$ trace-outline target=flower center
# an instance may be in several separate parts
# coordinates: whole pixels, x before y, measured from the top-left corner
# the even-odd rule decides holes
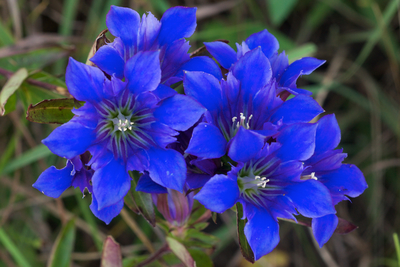
[[[302,180],[307,180],[314,179],[312,180],[317,180],[319,179],[315,176],[315,172],[313,172],[309,175],[304,175],[299,178]]]
[[[242,126],[247,129],[251,128],[250,127],[250,120],[252,119],[253,115],[251,114],[248,118],[248,120],[244,114],[242,113],[240,113],[239,121],[238,118],[236,116],[232,118],[232,128],[236,130],[241,126]]]
[[[132,116],[133,115],[125,116],[119,112],[118,116],[115,118],[111,119],[112,122],[114,126],[114,132],[119,131],[124,132],[128,130],[132,130],[132,125],[134,125],[134,122],[131,122],[131,118]]]

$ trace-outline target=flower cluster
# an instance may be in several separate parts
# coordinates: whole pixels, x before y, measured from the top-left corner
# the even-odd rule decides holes
[[[100,48],[91,60],[96,66],[88,66],[70,59],[66,74],[66,81],[69,91],[74,98],[85,103],[82,107],[73,110],[74,119],[56,129],[42,142],[55,154],[67,158],[67,166],[61,170],[51,167],[42,174],[33,186],[50,197],[58,197],[70,186],[80,187],[83,193],[86,187],[92,196],[91,211],[107,224],[122,210],[125,196],[130,189],[152,194],[154,203],[171,225],[182,226],[187,220],[195,199],[211,211],[221,213],[239,203],[243,206],[243,219],[247,219],[244,232],[256,260],[273,250],[279,241],[279,218],[294,220],[299,214],[312,219],[313,233],[320,246],[327,242],[338,224],[335,205],[343,200],[360,195],[367,187],[364,176],[356,166],[342,163],[346,155],[337,147],[340,141],[340,130],[334,115],[325,115],[316,123],[310,122],[324,111],[307,90],[297,88],[296,81],[302,75],[309,74],[325,62],[308,56],[289,64],[286,52],[278,53],[279,44],[275,37],[266,30],[254,34],[237,46],[237,52],[224,42],[205,43],[206,49],[218,61],[219,66],[209,57],[190,57],[188,40],[183,39],[192,36],[196,26],[195,8],[175,7],[167,10],[159,22],[151,13],[141,16],[131,9],[113,6],[107,17],[107,27],[115,37],[114,41]],[[135,189],[131,188],[130,170],[143,173]],[[182,81],[185,94],[178,94],[170,85]]]

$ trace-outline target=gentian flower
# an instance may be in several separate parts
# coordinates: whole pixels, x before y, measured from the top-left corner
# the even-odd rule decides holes
[[[213,60],[205,56],[190,58],[188,51],[190,47],[189,42],[184,39],[192,35],[196,27],[196,8],[182,7],[174,7],[167,10],[159,22],[152,13],[143,14],[142,20],[137,12],[129,8],[112,6],[107,16],[106,23],[109,30],[116,38],[112,43],[102,46],[90,60],[109,75],[113,75],[122,79],[124,76],[124,66],[127,61],[136,54],[141,51],[160,51],[159,55],[161,64],[161,83],[158,89],[154,93],[161,98],[172,95],[176,92],[167,87],[182,80],[184,70],[192,70],[203,71],[210,73],[218,78],[222,78],[220,69],[214,64],[210,64]]]
[[[123,205],[123,198],[130,189],[131,179],[127,171],[134,170],[142,172],[147,171],[153,181],[165,187],[182,192],[186,176],[186,165],[183,156],[175,150],[165,148],[169,144],[175,142],[178,131],[185,131],[198,121],[204,112],[204,108],[190,97],[177,95],[167,98],[160,102],[152,92],[158,87],[161,78],[159,51],[154,52],[139,52],[126,62],[124,72],[125,82],[114,77],[110,80],[97,68],[86,65],[70,59],[66,75],[66,83],[70,93],[78,100],[87,102],[81,108],[72,111],[76,116],[69,122],[57,128],[43,142],[54,154],[71,159],[87,151],[93,156],[88,164],[95,171],[92,178],[93,190],[93,201],[91,207],[93,213],[102,220],[108,222],[119,213]]]
[[[334,205],[343,200],[348,200],[347,196],[352,197],[356,197],[363,193],[368,186],[362,173],[355,165],[349,164],[341,164],[348,154],[342,153],[343,149],[339,149],[335,150],[339,143],[341,138],[340,129],[334,114],[325,116],[319,120],[316,135],[315,150],[313,155],[303,163],[305,167],[302,175],[302,179],[312,179],[321,182],[329,191]],[[334,214],[330,214],[322,217],[313,219],[312,224],[313,234],[321,248],[327,242],[334,232],[338,223],[338,217]]]
[[[244,232],[256,260],[273,250],[279,241],[279,229],[278,218],[295,219],[294,215],[298,215],[297,211],[305,217],[314,218],[336,213],[328,189],[319,182],[312,179],[302,180],[301,175],[303,168],[302,161],[306,160],[313,154],[315,145],[315,136],[317,125],[306,123],[296,123],[283,128],[276,137],[276,142],[268,143],[250,159],[238,162],[227,175],[219,174],[211,178],[194,198],[212,211],[221,213],[230,208],[239,201],[243,206],[243,219],[247,218],[248,221],[245,226]],[[254,142],[258,142],[257,137],[251,136],[242,140],[245,144],[251,147]],[[234,158],[241,158],[242,151],[236,150],[232,156]]]
[[[219,41],[207,43],[204,43],[207,49],[211,54],[220,64],[224,68],[229,70],[235,62],[243,56],[249,51],[258,47],[260,47],[264,55],[269,59],[272,70],[272,77],[277,81],[277,92],[284,100],[291,94],[297,95],[300,94],[311,95],[312,93],[306,90],[297,88],[296,81],[302,75],[307,75],[312,73],[317,68],[322,65],[325,61],[310,57],[305,57],[296,61],[289,65],[288,58],[283,50],[283,52],[278,54],[279,42],[275,37],[265,29],[265,30],[252,34],[241,44],[236,44],[237,48],[237,53],[228,44]]]
[[[317,102],[308,96],[298,95],[288,101],[284,101],[277,96],[276,87],[276,82],[272,75],[271,65],[261,48],[255,48],[244,55],[231,67],[226,80],[218,81],[214,76],[201,72],[187,72],[184,79],[184,86],[186,95],[193,97],[207,109],[203,121],[196,126],[186,152],[201,159],[208,159],[219,158],[227,154],[232,160],[245,162],[255,156],[264,145],[267,139],[278,133],[279,129],[285,125],[302,122],[308,122],[323,111]],[[251,138],[255,142],[248,142]]]

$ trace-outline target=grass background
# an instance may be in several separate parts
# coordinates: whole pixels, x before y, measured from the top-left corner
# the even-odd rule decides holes
[[[394,234],[400,232],[400,151],[399,147],[400,127],[399,105],[400,101],[400,27],[399,0],[243,0],[239,1],[193,0],[92,0],[63,0],[1,0],[0,5],[0,68],[10,72],[0,74],[0,86],[4,85],[10,73],[24,67],[29,71],[30,78],[63,87],[64,74],[68,55],[84,63],[95,38],[105,27],[105,17],[111,5],[129,6],[139,12],[150,11],[159,18],[166,9],[174,5],[197,6],[198,24],[196,33],[190,38],[193,51],[207,41],[226,39],[233,45],[244,40],[251,34],[266,28],[277,37],[280,43],[280,51],[285,50],[291,61],[306,56],[312,56],[328,61],[311,75],[302,77],[298,83],[299,87],[309,89],[328,113],[335,113],[342,131],[341,147],[348,153],[347,163],[357,164],[366,176],[369,187],[362,196],[337,206],[339,216],[359,226],[357,230],[347,235],[334,235],[322,249],[316,247],[308,228],[281,221],[280,233],[281,241],[277,248],[253,266],[400,266],[400,247],[397,257]],[[41,88],[25,82],[8,101],[5,116],[0,117],[0,266],[45,266],[50,255],[57,255],[68,267],[68,258],[72,259],[71,266],[99,266],[103,241],[106,235],[111,235],[121,244],[126,266],[135,266],[134,261],[151,251],[151,247],[159,247],[163,241],[160,229],[149,226],[144,219],[128,211],[117,217],[107,226],[92,215],[89,209],[90,197],[82,198],[78,190],[69,189],[58,200],[50,199],[31,187],[41,172],[51,165],[64,166],[62,161],[52,154],[40,142],[53,130],[54,126],[31,123],[24,119],[27,107],[44,99],[63,97],[59,91]],[[221,239],[214,250],[207,250],[216,266],[250,266],[241,256],[237,241],[233,211],[218,216],[218,225],[212,224],[205,230]],[[60,235],[65,236],[65,249],[60,253],[52,252],[53,244]],[[150,248],[140,236],[139,231],[147,235],[152,244]],[[74,217],[74,223],[67,222]]]

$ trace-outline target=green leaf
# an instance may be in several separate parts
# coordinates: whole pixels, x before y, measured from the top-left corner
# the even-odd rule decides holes
[[[195,229],[188,229],[186,235],[187,235],[186,238],[194,239],[211,246],[213,246],[220,240],[216,237],[211,235],[200,231]]]
[[[182,262],[187,267],[194,267],[196,266],[194,261],[192,257],[188,251],[181,243],[174,239],[170,237],[166,237],[166,240],[171,250]]]
[[[102,255],[101,263],[101,267],[122,267],[122,258],[120,246],[111,236],[108,236],[105,241],[104,244]]]
[[[393,236],[393,238],[395,246],[398,261],[399,267],[400,265],[400,244],[399,239],[397,233],[394,233]]]
[[[243,208],[241,204],[237,202],[236,206],[237,210],[237,228],[238,232],[239,244],[242,254],[246,260],[247,260],[252,263],[256,262],[255,261],[254,258],[254,254],[250,246],[244,233],[244,228],[247,221],[247,219],[243,220],[240,218],[243,218]]]
[[[140,214],[155,228],[156,220],[154,208],[152,199],[151,194],[138,191],[135,190],[137,183],[139,179],[139,173],[129,171],[132,178],[131,187],[130,191],[127,193],[131,195],[124,198],[124,199],[129,207],[135,212]]]
[[[1,20],[0,21],[0,37],[1,35],[0,42],[0,46],[6,46],[14,44],[14,39],[9,29],[3,24]]]
[[[28,72],[25,68],[21,68],[11,76],[4,86],[0,94],[0,115],[4,115],[5,113],[5,104],[6,104],[9,97],[14,94],[15,91],[20,87],[22,83],[28,76]]]
[[[70,98],[66,98],[62,99],[58,99],[44,100],[35,105],[30,105],[28,108],[26,119],[32,122],[40,123],[55,124],[62,124],[68,122],[74,115],[71,110],[74,108],[78,108],[85,102],[80,102],[74,99]]]
[[[24,255],[7,235],[3,228],[0,228],[0,241],[6,249],[11,255],[19,266],[22,267],[31,267],[31,266],[27,260],[25,259]]]
[[[31,163],[35,162],[39,159],[40,159],[53,154],[51,152],[45,145],[41,144],[25,152],[20,156],[9,162],[4,168],[1,172],[1,175],[7,174],[12,172],[17,169],[21,168]]]
[[[7,101],[7,102],[4,107],[5,111],[4,116],[13,111],[16,109],[17,98],[17,94],[12,94]]]
[[[196,264],[196,267],[210,267],[214,266],[214,265],[209,255],[208,255],[203,251],[199,249],[188,249],[189,252]]]
[[[47,266],[48,267],[69,267],[71,260],[71,256],[73,249],[75,238],[75,220],[73,219],[68,221],[61,231],[56,240],[53,246]]]
[[[279,26],[287,17],[291,12],[295,6],[297,2],[297,0],[284,0],[286,1],[278,0],[267,0],[268,5],[268,9],[272,24],[275,26]]]

